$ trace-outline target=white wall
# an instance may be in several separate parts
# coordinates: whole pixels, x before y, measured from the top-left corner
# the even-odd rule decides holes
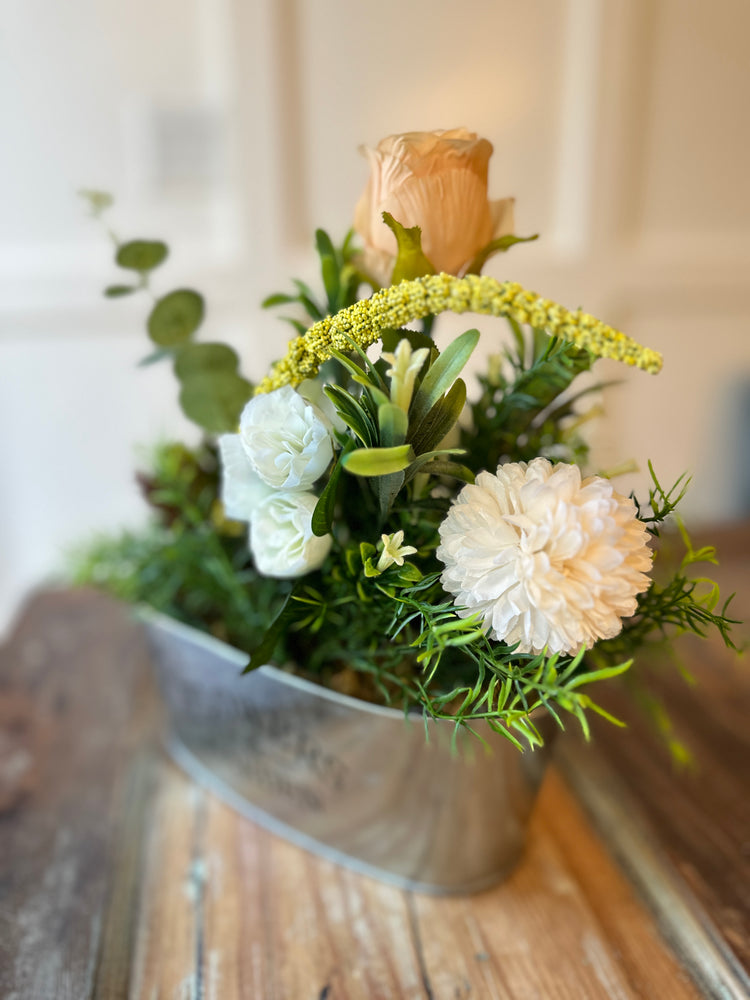
[[[119,197],[113,219],[122,236],[163,236],[174,250],[158,287],[193,283],[209,294],[206,336],[230,337],[256,375],[283,350],[286,328],[258,309],[259,300],[293,274],[312,274],[311,235],[316,224],[342,234],[366,175],[355,147],[395,131],[465,124],[488,136],[496,146],[490,180],[493,197],[516,194],[519,232],[541,231],[543,239],[490,264],[490,273],[519,280],[571,306],[582,305],[666,354],[665,371],[657,378],[625,372],[625,384],[606,395],[611,419],[597,430],[597,456],[604,463],[651,456],[668,480],[690,469],[695,481],[686,509],[702,522],[735,518],[748,512],[750,353],[748,290],[750,270],[750,145],[744,125],[750,90],[750,66],[745,53],[750,7],[744,0],[496,0],[464,0],[380,0],[376,6],[327,0],[100,0],[4,0],[0,58],[0,545],[0,623],[8,617],[27,587],[60,564],[62,549],[92,531],[140,521],[144,513],[131,479],[135,445],[185,430],[168,370],[134,368],[148,347],[142,331],[146,302],[101,300],[100,289],[115,277],[105,236],[84,214],[73,192],[82,185],[109,188]],[[483,349],[489,349],[495,330],[488,324]]]

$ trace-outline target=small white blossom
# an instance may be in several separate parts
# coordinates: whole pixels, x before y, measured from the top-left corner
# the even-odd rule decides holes
[[[376,568],[381,573],[386,569],[392,565],[403,566],[405,557],[418,552],[415,547],[408,545],[403,545],[404,537],[404,532],[400,530],[390,535],[384,533],[381,537],[381,543],[383,546],[383,550],[379,558]]]
[[[581,481],[580,470],[575,465],[554,465],[542,457],[528,463],[512,463],[498,467],[497,474],[479,473],[475,484],[463,487],[439,529],[441,542],[436,555],[446,566],[441,578],[444,588],[453,595],[462,618],[481,611],[485,627],[495,639],[518,646],[518,652],[574,653],[621,632],[623,618],[636,613],[636,595],[648,588],[652,557],[644,524],[638,519],[633,501],[616,493],[608,480],[593,476]]]
[[[247,403],[240,418],[240,439],[252,469],[268,486],[287,491],[294,490],[307,491],[326,470],[333,456],[331,426],[319,409],[309,403],[289,385],[272,392],[256,396]]]
[[[429,348],[420,348],[413,350],[408,339],[404,338],[399,341],[395,353],[383,352],[381,357],[392,366],[385,372],[391,379],[391,401],[407,413],[412,398],[415,381],[429,353]]]
[[[319,568],[328,554],[332,543],[331,535],[319,537],[314,534],[312,528],[312,516],[318,499],[310,492],[272,492],[255,510],[251,519],[249,537],[250,547],[257,570],[263,575],[276,578],[295,578]]]
[[[222,468],[221,481],[221,499],[227,517],[242,521],[250,521],[254,509],[270,494],[271,489],[254,471],[242,445],[239,434],[223,434],[218,440]]]

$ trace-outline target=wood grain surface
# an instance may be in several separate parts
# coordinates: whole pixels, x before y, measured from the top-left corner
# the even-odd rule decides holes
[[[712,655],[700,696],[712,709],[695,713],[690,687],[668,694],[700,750],[704,779],[675,774],[659,749],[606,728],[573,771],[576,747],[561,759],[588,811],[584,812],[556,767],[546,778],[522,863],[504,885],[468,898],[439,898],[402,892],[324,861],[271,835],[192,783],[160,750],[158,714],[143,635],[124,609],[92,593],[42,593],[28,606],[0,659],[0,996],[10,1000],[60,998],[339,1000],[496,998],[566,1000],[735,996],[747,956],[747,706],[735,665]],[[670,900],[682,901],[694,918],[698,941],[686,950],[669,912]],[[633,803],[635,823],[623,837],[612,802],[621,788]],[[643,872],[661,876],[663,861],[666,880],[676,879],[677,897],[649,895]],[[729,973],[710,969],[712,958],[730,964]]]

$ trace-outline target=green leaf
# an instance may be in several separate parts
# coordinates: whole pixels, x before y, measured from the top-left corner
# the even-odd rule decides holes
[[[373,483],[374,491],[378,499],[381,517],[385,520],[397,496],[405,481],[405,471],[399,471],[397,472],[379,476],[374,479]]]
[[[423,348],[427,348],[431,353],[438,352],[432,339],[419,331],[403,328],[387,328],[382,331],[380,337],[383,351],[390,353],[394,353],[400,341],[406,338],[413,350]]]
[[[139,286],[119,285],[110,285],[105,288],[103,294],[109,298],[114,298],[123,297],[134,293],[139,290]]]
[[[378,406],[378,420],[381,444],[385,446],[394,446],[404,444],[408,427],[408,415],[399,407],[389,402]]]
[[[297,332],[301,336],[305,334],[309,327],[302,322],[294,318],[285,316],[279,318],[283,321],[289,323]]]
[[[435,404],[451,387],[471,355],[479,340],[479,330],[473,329],[462,334],[449,344],[431,366],[422,381],[414,397],[410,411],[411,426],[417,427]]]
[[[538,233],[528,237],[519,237],[509,234],[491,241],[477,253],[467,269],[466,274],[480,274],[484,265],[491,257],[500,252],[504,252],[516,244],[534,241],[538,239]]]
[[[357,399],[339,385],[325,385],[324,391],[328,398],[333,402],[338,414],[347,425],[367,447],[374,445],[377,440],[376,427],[368,414]]]
[[[298,279],[293,279],[293,283],[295,284],[299,291],[297,299],[304,307],[310,316],[316,321],[318,321],[324,318],[324,313],[314,300],[314,294],[306,283]]]
[[[382,219],[395,235],[398,249],[397,256],[391,278],[391,284],[398,284],[403,280],[407,280],[435,273],[435,269],[423,252],[421,245],[421,229],[417,226],[406,228],[400,223],[388,212],[382,212]]]
[[[338,484],[340,480],[342,469],[341,457],[355,446],[354,442],[350,439],[334,466],[324,489],[319,498],[313,513],[311,524],[313,532],[317,537],[322,537],[330,533],[333,521]]]
[[[251,384],[239,375],[229,372],[209,372],[192,375],[182,382],[179,400],[184,413],[191,420],[210,433],[236,432],[239,422],[239,418],[245,404],[252,395],[253,388]]]
[[[166,258],[168,254],[168,248],[166,244],[160,241],[134,240],[119,246],[116,255],[116,263],[123,268],[140,272],[147,272],[159,266]]]
[[[170,349],[159,349],[152,352],[140,360],[137,365],[139,367],[146,367],[158,362],[174,356],[174,352]]]
[[[459,418],[465,405],[467,393],[466,386],[463,380],[458,378],[447,394],[436,403],[410,435],[409,439],[417,454],[434,449],[441,443]]]
[[[426,466],[431,462],[435,460],[441,461],[448,458],[452,455],[464,455],[466,450],[458,448],[452,449],[443,449],[430,452],[426,452],[414,458],[408,468],[407,481],[411,479]]]
[[[368,477],[381,476],[399,472],[405,470],[415,458],[411,445],[405,444],[398,446],[383,448],[365,448],[357,449],[342,457],[342,463],[347,472],[355,475]]]
[[[190,338],[200,325],[204,316],[204,302],[200,293],[187,289],[179,289],[168,294],[157,301],[149,316],[147,325],[149,335],[153,342],[163,347],[177,345]]]
[[[179,348],[176,354],[174,368],[176,376],[182,381],[197,375],[205,375],[215,373],[223,373],[236,374],[239,363],[239,358],[235,351],[227,345],[219,343],[189,343]]]
[[[108,192],[95,189],[81,189],[77,193],[87,201],[91,209],[93,215],[97,216],[102,214],[105,210],[112,206],[114,202],[114,197]]]
[[[270,308],[278,305],[291,303],[297,301],[297,297],[284,293],[275,293],[264,298],[261,304],[261,308]]]
[[[340,291],[340,278],[338,265],[334,257],[328,256],[321,257],[321,271],[323,282],[327,297],[330,312],[337,311],[337,307]]]
[[[336,250],[328,234],[321,228],[315,230],[315,243],[318,254],[322,258],[328,255],[336,260]]]
[[[265,632],[262,640],[250,653],[250,662],[241,673],[245,674],[267,664],[271,658],[280,639],[288,624],[294,617],[297,609],[291,600],[294,590],[286,595],[277,615]]]
[[[422,466],[419,471],[426,474],[449,477],[465,483],[472,484],[475,482],[475,477],[473,472],[465,466],[458,463],[434,459]]]

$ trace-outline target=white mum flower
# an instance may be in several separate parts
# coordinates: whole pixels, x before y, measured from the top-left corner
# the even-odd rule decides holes
[[[285,386],[272,392],[254,397],[246,404],[240,419],[240,440],[253,470],[266,484],[277,489],[307,491],[325,471],[333,456],[331,426],[319,409],[308,402],[290,386]]]
[[[600,639],[613,637],[621,631],[622,619],[636,612],[636,595],[648,588],[652,558],[646,528],[637,518],[634,502],[616,493],[608,480],[593,476],[582,481],[578,467],[566,464],[552,465],[547,459],[537,458],[529,463],[513,463],[498,467],[497,474],[479,473],[475,485],[464,486],[440,527],[441,544],[436,554],[443,563],[442,586],[453,595],[462,618],[481,611],[485,627],[495,639],[518,646],[518,652],[574,653]]]
[[[271,493],[255,510],[250,524],[249,541],[256,568],[263,575],[276,578],[295,578],[319,568],[328,554],[332,543],[331,535],[319,537],[313,533],[311,520],[318,499],[311,493],[279,491]]]

